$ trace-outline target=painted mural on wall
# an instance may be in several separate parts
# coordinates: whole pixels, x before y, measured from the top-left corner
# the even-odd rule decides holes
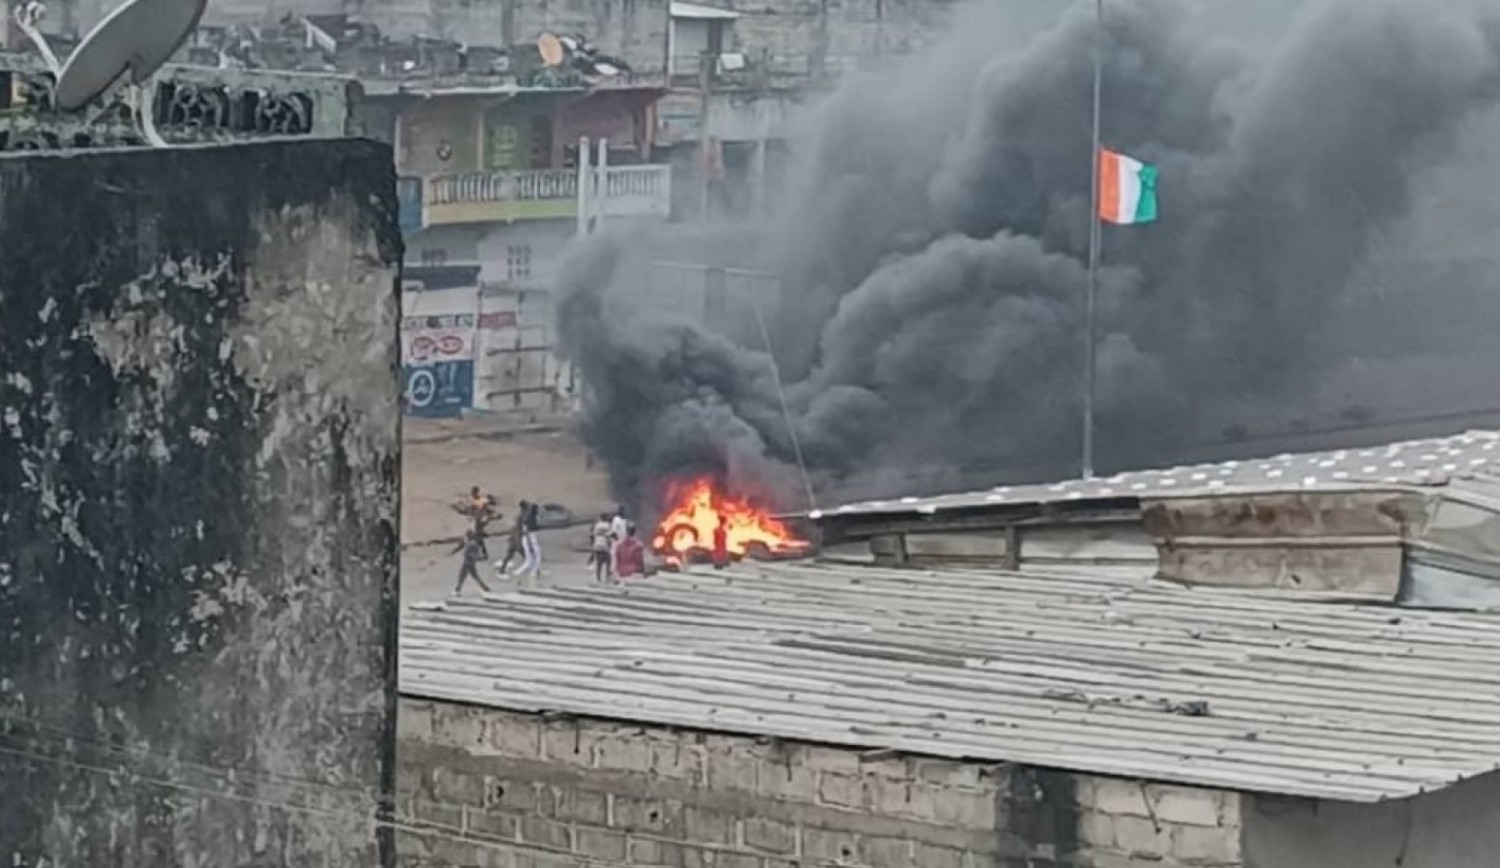
[[[474,405],[475,353],[477,323],[475,314],[445,314],[443,315],[406,317],[402,324],[402,360],[407,414],[426,417],[455,417]]]

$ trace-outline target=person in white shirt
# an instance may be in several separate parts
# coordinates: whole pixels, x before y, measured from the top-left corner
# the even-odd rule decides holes
[[[603,582],[613,577],[612,553],[613,543],[612,521],[609,513],[601,513],[591,530],[591,548],[590,559],[594,569],[596,581]]]
[[[613,553],[617,544],[627,536],[629,524],[625,517],[625,510],[623,505],[617,509],[615,514],[609,523],[609,555],[610,571],[613,576],[618,574],[614,561]]]

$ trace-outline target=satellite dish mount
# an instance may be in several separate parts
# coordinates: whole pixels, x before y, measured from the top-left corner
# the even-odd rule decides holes
[[[123,97],[144,139],[155,147],[167,146],[154,124],[154,86],[150,79],[195,31],[206,6],[206,0],[128,0],[115,9],[86,35],[65,63],[59,63],[38,26],[46,11],[40,0],[29,0],[15,9],[15,21],[37,48],[55,77],[54,103],[60,111],[79,112],[98,98],[111,96],[123,83]]]

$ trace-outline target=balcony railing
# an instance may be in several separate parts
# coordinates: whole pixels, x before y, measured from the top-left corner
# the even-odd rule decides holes
[[[669,174],[662,171],[666,166],[632,166],[606,169],[605,181],[606,199],[633,196],[653,196],[658,194],[669,179]]]
[[[429,183],[430,194],[427,201],[431,204],[441,205],[461,203],[521,201],[541,201],[563,199],[576,199],[578,174],[574,170],[560,169],[523,172],[473,172],[432,178]]]
[[[644,165],[604,169],[602,178],[603,198],[601,209],[604,216],[669,216],[671,196],[670,185],[671,178],[670,167],[663,165]]]
[[[510,221],[528,219],[573,218],[578,215],[579,173],[571,168],[517,172],[476,172],[430,177],[423,184],[423,225]],[[611,167],[595,171],[588,197],[591,212],[607,217],[652,215],[666,217],[670,209],[670,167],[663,165]]]

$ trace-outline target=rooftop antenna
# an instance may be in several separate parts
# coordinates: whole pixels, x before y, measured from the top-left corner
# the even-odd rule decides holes
[[[85,36],[65,63],[60,64],[37,26],[45,11],[39,0],[31,0],[16,9],[16,22],[36,46],[55,76],[54,104],[61,111],[78,111],[124,82],[126,100],[145,139],[155,147],[167,146],[154,124],[154,90],[149,81],[191,35],[200,21],[208,0],[129,0],[117,7]]]

